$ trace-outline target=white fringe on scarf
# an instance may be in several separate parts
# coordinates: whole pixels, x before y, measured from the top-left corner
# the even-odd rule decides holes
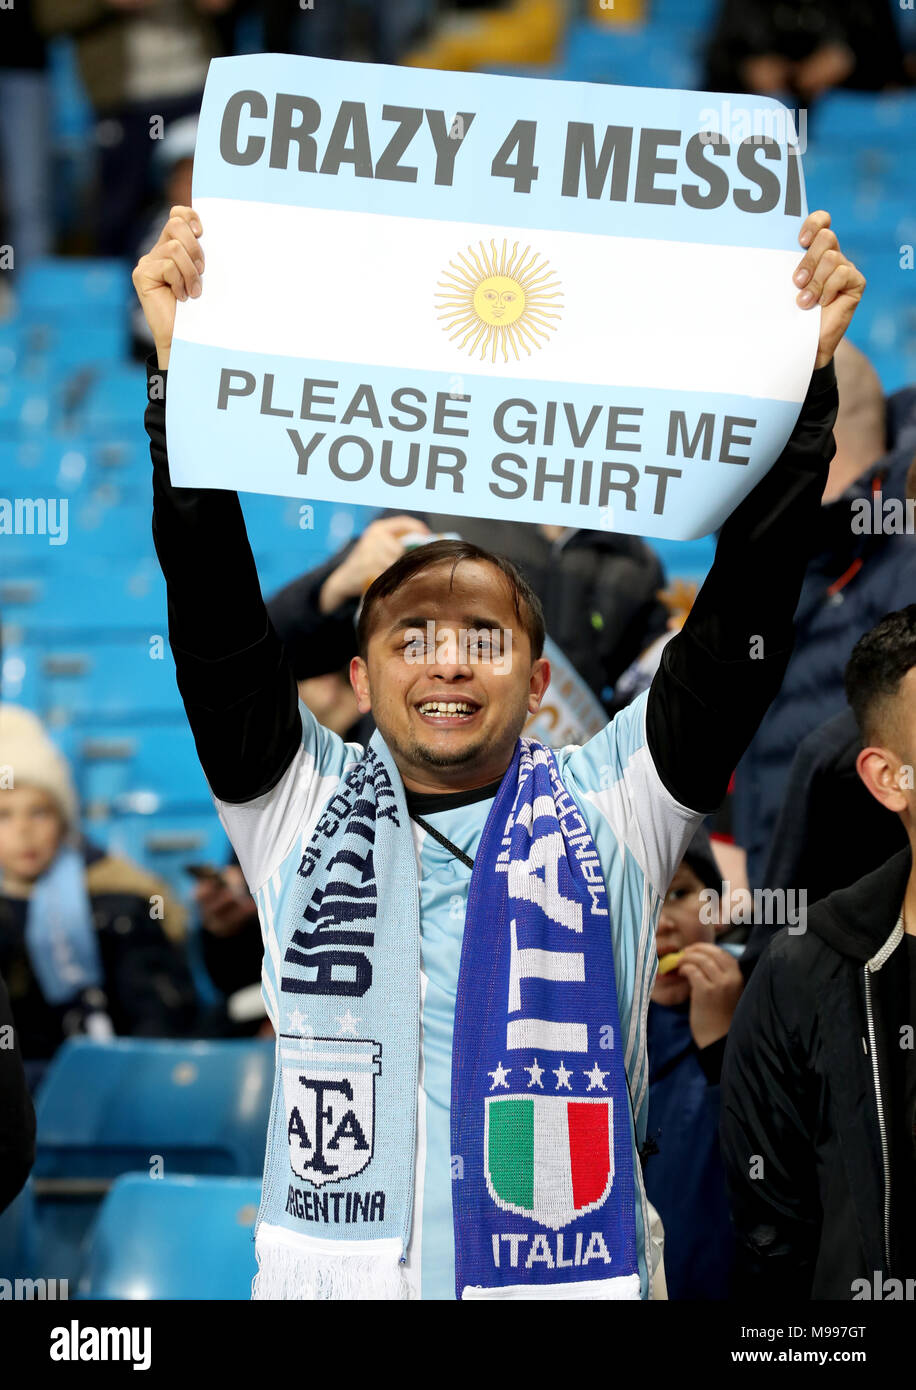
[[[533,1284],[507,1285],[488,1288],[480,1286],[466,1286],[462,1293],[462,1300],[490,1300],[499,1299],[522,1300],[561,1300],[565,1301],[596,1300],[638,1300],[640,1296],[640,1278],[638,1273],[600,1280],[587,1280],[541,1285]]]
[[[401,1239],[339,1241],[298,1235],[275,1225],[262,1223],[257,1232],[256,1248],[259,1270],[252,1283],[252,1300],[323,1300],[346,1301],[401,1300],[411,1298],[411,1291],[400,1260]]]

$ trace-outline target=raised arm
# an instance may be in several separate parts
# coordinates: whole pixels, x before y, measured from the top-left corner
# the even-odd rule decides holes
[[[809,215],[799,237],[807,252],[794,275],[801,310],[821,306],[821,323],[815,368],[803,407],[786,448],[770,470],[722,526],[713,564],[683,629],[666,647],[648,697],[646,717],[647,741],[660,778],[677,801],[695,811],[712,811],[722,802],[732,773],[781,684],[794,641],[793,619],[811,549],[828,468],[836,448],[832,432],[838,400],[832,357],[865,287],[864,277],[841,253],[826,212]]]
[[[191,209],[175,207],[155,247],[137,265],[132,278],[157,349],[147,366],[150,386],[145,422],[150,439],[153,468],[153,536],[167,586],[169,634],[178,682],[205,775],[216,798],[229,803],[246,803],[277,785],[299,748],[302,735],[295,680],[280,642],[267,616],[237,494],[224,490],[173,488],[169,475],[165,422],[165,394],[176,301],[199,295],[204,262],[200,241],[201,223]]]

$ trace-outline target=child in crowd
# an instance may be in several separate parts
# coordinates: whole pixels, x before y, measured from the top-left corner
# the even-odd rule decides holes
[[[0,705],[0,972],[8,987],[18,1041],[33,1083],[64,1038],[72,1034],[170,1036],[185,1034],[193,1027],[196,1011],[195,994],[180,942],[184,931],[184,915],[161,882],[129,862],[89,845],[79,836],[77,799],[67,763],[49,739],[39,720],[25,709]]]
[[[720,1099],[719,1081],[728,1030],[744,984],[734,949],[715,945],[723,883],[706,833],[702,826],[694,835],[673,878],[660,913],[656,940],[660,964],[648,1011],[649,1107],[647,1134],[649,1151],[644,1168],[647,1195],[663,1219],[665,1271],[669,1299],[724,1299],[729,1297],[733,1257],[733,1240],[718,1134]],[[704,901],[703,888],[715,890]]]

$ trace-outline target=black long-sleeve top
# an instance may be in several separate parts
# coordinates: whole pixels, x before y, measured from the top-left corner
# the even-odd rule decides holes
[[[813,526],[835,448],[832,432],[838,401],[833,363],[814,372],[798,421],[782,454],[722,526],[713,565],[682,630],[667,646],[649,693],[646,715],[648,747],[663,784],[682,805],[696,811],[712,811],[722,800],[733,770],[780,685],[792,647],[794,613],[806,567]],[[178,682],[205,774],[216,797],[240,804],[267,793],[281,779],[300,745],[302,733],[294,674],[265,608],[237,494],[228,491],[172,487],[169,476],[165,427],[165,373],[151,359],[147,370],[158,380],[145,414],[153,464],[154,540],[167,585],[169,632]]]
[[[11,1203],[24,1184],[34,1161],[36,1124],[33,1106],[27,1087],[21,1052],[6,986],[0,977],[0,1213]]]

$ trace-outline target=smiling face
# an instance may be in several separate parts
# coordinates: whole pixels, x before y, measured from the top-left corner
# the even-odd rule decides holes
[[[473,295],[473,306],[479,317],[488,324],[510,324],[516,321],[524,311],[526,302],[525,294],[517,281],[510,277],[499,275],[487,276],[476,288]]]
[[[371,712],[408,789],[421,792],[475,789],[501,777],[508,766],[527,715],[537,710],[549,681],[549,664],[544,658],[532,661],[530,640],[516,612],[509,582],[496,567],[484,561],[462,560],[454,569],[450,562],[434,565],[410,577],[392,594],[378,601],[365,659],[353,658],[350,675],[361,713]],[[504,633],[501,660],[492,660],[481,631]]]

